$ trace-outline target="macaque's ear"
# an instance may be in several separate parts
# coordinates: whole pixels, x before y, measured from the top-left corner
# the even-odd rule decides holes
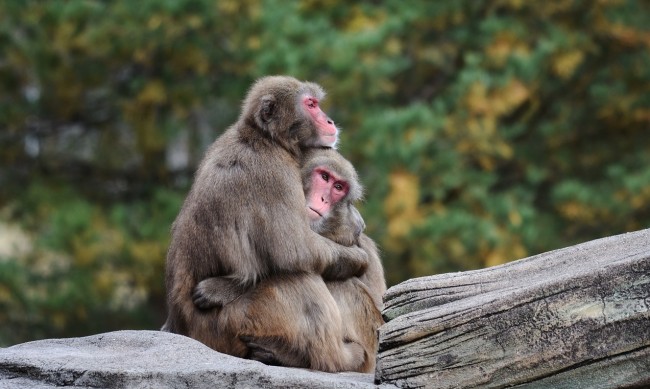
[[[276,102],[274,96],[269,94],[262,97],[261,99],[260,116],[263,123],[268,123],[271,119],[275,111]]]
[[[352,226],[353,226],[355,239],[357,239],[360,235],[366,228],[365,222],[359,212],[355,207],[350,204],[348,206],[350,210]]]

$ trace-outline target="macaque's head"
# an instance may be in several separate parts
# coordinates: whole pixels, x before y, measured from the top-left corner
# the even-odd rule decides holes
[[[319,85],[309,82],[302,82],[294,78],[286,76],[270,76],[259,79],[251,88],[243,105],[241,120],[279,143],[291,151],[313,147],[335,147],[338,139],[338,129],[334,123],[321,108],[321,104],[325,96],[325,92]]]
[[[335,151],[331,149],[313,149],[306,154],[302,169],[303,185],[307,206],[307,213],[313,230],[325,236],[329,233],[337,233],[337,238],[328,237],[338,242],[352,240],[348,245],[352,244],[365,227],[365,223],[353,204],[362,198],[362,189],[355,171],[351,164]],[[351,235],[347,240],[339,236],[343,231]]]
[[[311,185],[309,193],[306,194],[308,213],[311,221],[315,221],[328,216],[334,206],[346,197],[349,192],[349,182],[327,166],[317,166],[312,170],[310,181]]]

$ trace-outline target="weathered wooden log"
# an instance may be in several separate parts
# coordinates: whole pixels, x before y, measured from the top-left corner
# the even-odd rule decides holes
[[[642,387],[650,384],[650,229],[602,239],[481,270],[412,279],[389,289],[386,294],[384,315],[388,323],[380,329],[380,344],[375,381],[406,387],[454,388],[523,386],[528,387],[583,388]]]

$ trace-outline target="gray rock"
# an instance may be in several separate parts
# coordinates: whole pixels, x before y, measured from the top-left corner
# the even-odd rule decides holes
[[[378,382],[389,382],[401,387],[459,388],[471,387],[584,388],[650,387],[650,229],[611,237],[539,255],[500,266],[474,271],[412,279],[389,289],[385,296],[385,318],[390,321],[380,328],[380,346],[376,374]]]
[[[0,350],[0,388],[50,388],[64,386],[83,388],[303,388],[375,388],[372,375],[355,373],[332,374],[298,369],[267,366],[257,362],[233,357],[219,353],[192,339],[183,336],[157,331],[119,331],[79,338],[42,340],[20,344]],[[381,385],[390,389],[392,385]]]

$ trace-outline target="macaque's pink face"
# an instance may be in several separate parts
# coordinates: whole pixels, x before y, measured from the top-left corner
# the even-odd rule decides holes
[[[338,129],[334,123],[320,108],[318,99],[311,96],[305,96],[302,102],[304,108],[316,125],[319,136],[319,146],[333,147],[337,144]]]
[[[347,182],[341,179],[324,167],[316,167],[313,171],[311,177],[311,186],[310,191],[307,195],[308,214],[311,221],[316,221],[327,216],[331,210],[333,205],[344,198],[347,194],[349,190],[349,186]]]

